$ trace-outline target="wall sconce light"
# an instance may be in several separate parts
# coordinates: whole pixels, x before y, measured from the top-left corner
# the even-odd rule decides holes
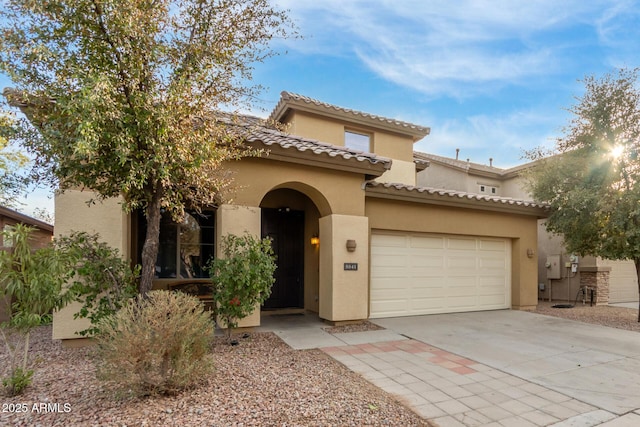
[[[320,242],[319,237],[317,235],[313,235],[310,240],[311,245],[314,246],[318,246]]]
[[[529,258],[533,258],[535,254],[535,252],[532,248],[528,248],[526,252],[526,253]]]
[[[353,252],[357,249],[356,248],[357,245],[355,240],[347,240],[346,243],[346,247],[349,252]]]

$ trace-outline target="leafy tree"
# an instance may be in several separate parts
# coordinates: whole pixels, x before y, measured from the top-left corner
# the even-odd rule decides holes
[[[234,126],[234,116],[214,114],[216,109],[249,104],[260,88],[250,83],[253,65],[276,53],[268,45],[273,38],[295,36],[295,31],[285,12],[272,7],[268,0],[57,0],[48,1],[7,0],[0,15],[0,69],[10,76],[17,89],[3,91],[10,104],[21,107],[37,130],[23,120],[15,137],[36,154],[35,167],[45,170],[53,185],[58,180],[61,190],[76,187],[93,189],[101,198],[122,196],[124,210],[142,209],[146,216],[147,230],[142,252],[141,292],[146,293],[151,287],[158,250],[161,209],[167,209],[177,221],[182,218],[185,208],[196,209],[217,204],[230,182],[230,176],[219,171],[223,162],[258,153],[243,146],[243,127]]]
[[[28,158],[22,153],[13,149],[9,146],[9,142],[13,133],[15,121],[12,115],[6,113],[0,112],[0,206],[12,208],[18,207],[17,196],[24,192],[27,186],[28,181],[26,177],[19,174],[18,171],[27,166],[28,162]]]
[[[209,270],[213,285],[213,298],[216,315],[221,317],[227,328],[227,336],[230,341],[232,329],[236,327],[238,320],[249,315],[255,308],[257,304],[261,304],[271,295],[271,288],[275,280],[274,275],[276,267],[275,258],[271,244],[271,240],[267,238],[261,240],[249,235],[240,236],[228,235],[223,238],[222,246],[224,256],[210,261]]]
[[[573,115],[562,136],[556,142],[556,155],[547,157],[540,151],[529,153],[529,157],[538,161],[528,178],[531,193],[536,200],[547,202],[550,206],[550,215],[545,224],[549,231],[563,235],[567,250],[583,255],[599,256],[610,259],[632,259],[640,278],[640,161],[638,154],[640,147],[640,90],[638,86],[638,70],[622,69],[598,79],[592,76],[584,78],[585,92],[569,110]]]
[[[1,281],[0,291],[12,299],[11,309],[12,313],[11,320],[0,329],[9,355],[12,361],[11,376],[3,379],[3,384],[9,388],[10,394],[19,394],[30,382],[33,371],[28,369],[28,355],[30,332],[45,320],[53,310],[61,308],[73,299],[73,292],[64,289],[63,286],[72,273],[70,269],[71,259],[58,252],[51,246],[32,251],[30,241],[30,237],[35,228],[18,224],[11,229],[3,231],[4,238],[12,242],[12,250],[0,251],[0,275]],[[16,347],[12,346],[4,331],[7,326],[23,337],[23,354],[21,363],[16,363],[17,355]]]

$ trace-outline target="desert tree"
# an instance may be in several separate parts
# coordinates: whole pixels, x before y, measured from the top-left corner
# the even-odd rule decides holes
[[[571,252],[617,260],[633,260],[640,278],[640,160],[638,156],[640,148],[640,91],[638,87],[638,70],[621,69],[613,73],[599,77],[589,76],[583,79],[585,91],[568,110],[572,115],[551,156],[538,150],[529,153],[529,157],[536,161],[528,176],[529,187],[534,199],[550,204],[550,214],[546,221],[547,230],[562,235],[567,249]]]
[[[6,0],[0,15],[0,69],[9,75],[15,87],[3,92],[9,103],[20,108],[27,115],[14,134],[35,156],[36,176],[48,176],[49,183],[62,189],[88,188],[100,198],[121,197],[125,211],[141,209],[148,224],[142,252],[141,292],[146,293],[151,287],[158,250],[161,210],[167,210],[176,221],[182,218],[185,210],[217,205],[231,178],[222,172],[221,164],[256,152],[243,145],[243,126],[239,126],[234,115],[215,112],[250,105],[261,88],[251,80],[254,65],[277,53],[269,46],[273,39],[296,36],[296,30],[284,11],[274,8],[268,0]]]

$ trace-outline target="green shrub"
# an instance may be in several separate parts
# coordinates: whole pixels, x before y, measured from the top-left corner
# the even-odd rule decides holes
[[[33,227],[17,224],[1,232],[5,241],[12,241],[12,249],[0,252],[0,297],[6,296],[12,300],[10,321],[0,324],[0,334],[9,358],[10,377],[3,378],[3,384],[11,395],[20,393],[30,384],[33,372],[28,367],[30,335],[32,330],[50,320],[52,311],[63,307],[75,297],[74,292],[65,288],[65,284],[72,274],[72,260],[66,253],[57,251],[51,245],[35,250],[31,249]],[[13,340],[8,339],[7,334],[16,336]]]
[[[181,293],[165,291],[152,291],[145,297],[141,296],[130,301],[114,315],[104,318],[99,325],[100,332],[96,335],[98,375],[100,379],[113,382],[120,390],[138,395],[163,394],[171,394],[197,385],[208,377],[213,368],[211,349],[213,334],[213,326],[209,314],[203,311],[203,306],[196,297]]]
[[[238,320],[251,314],[258,304],[262,304],[271,294],[271,288],[275,280],[274,275],[276,267],[275,259],[270,239],[266,238],[261,240],[249,235],[240,236],[228,235],[223,237],[222,246],[224,257],[212,260],[209,265],[209,270],[213,285],[213,296],[216,313],[226,324],[228,337],[230,340],[232,328],[237,327]]]
[[[82,232],[75,232],[68,236],[64,236],[56,239],[55,244],[57,250],[70,255],[74,262],[73,268],[74,278],[71,289],[77,297],[77,301],[83,304],[79,312],[74,314],[74,319],[81,318],[89,318],[92,327],[76,333],[82,336],[92,336],[99,332],[98,325],[101,319],[115,313],[129,300],[137,295],[137,277],[140,269],[138,265],[132,268],[129,262],[122,258],[117,249],[110,248],[106,243],[99,241],[99,235]]]
[[[17,367],[11,372],[11,376],[3,378],[2,383],[9,396],[15,396],[21,394],[25,388],[31,384],[32,378],[34,371],[32,370],[25,370],[21,367]]]

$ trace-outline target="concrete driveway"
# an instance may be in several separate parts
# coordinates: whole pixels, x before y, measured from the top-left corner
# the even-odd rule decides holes
[[[640,409],[640,333],[592,325],[519,311],[496,311],[407,317],[373,320],[378,324],[397,333],[475,361],[509,374],[542,386],[609,412],[618,415],[618,421],[625,419],[634,423],[640,421],[638,413],[621,416]],[[635,425],[626,423],[614,425]]]

